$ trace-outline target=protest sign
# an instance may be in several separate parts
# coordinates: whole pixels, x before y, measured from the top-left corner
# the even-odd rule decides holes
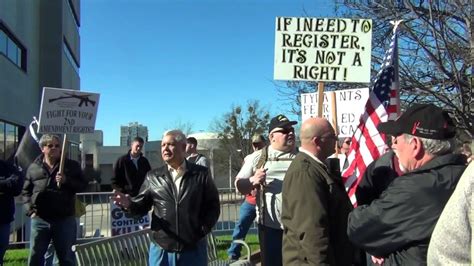
[[[351,89],[334,91],[336,98],[336,107],[338,130],[338,137],[351,137],[357,128],[359,121],[360,115],[364,112],[364,108],[369,96],[369,88],[360,88],[358,89]],[[314,93],[307,93],[301,94],[301,103],[302,121],[303,121],[310,117],[317,117],[318,115],[317,109],[318,103],[318,92]],[[323,115],[328,121],[332,121],[332,117],[331,112],[332,104],[329,100],[329,94],[332,92],[324,92],[323,109]]]
[[[111,236],[115,236],[140,230],[146,228],[150,226],[150,218],[148,214],[139,218],[133,217],[128,213],[124,212],[121,208],[117,206],[111,201]]]
[[[319,18],[300,17],[276,17],[274,71],[274,80],[295,80],[341,82],[349,82],[370,83],[372,24],[370,19]]]
[[[79,91],[45,87],[43,91],[40,113],[38,131],[39,133],[64,134],[69,134],[92,133],[94,132],[96,118],[99,101],[99,94]]]

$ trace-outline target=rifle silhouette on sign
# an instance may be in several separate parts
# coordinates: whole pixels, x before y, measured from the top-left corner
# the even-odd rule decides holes
[[[64,93],[69,96],[61,96],[57,98],[51,99],[49,99],[49,103],[53,102],[58,100],[65,99],[73,98],[80,99],[80,101],[78,105],[81,108],[84,103],[87,107],[89,103],[93,105],[91,106],[95,106],[96,102],[88,98],[92,95],[88,94],[82,95],[77,95],[74,93]]]

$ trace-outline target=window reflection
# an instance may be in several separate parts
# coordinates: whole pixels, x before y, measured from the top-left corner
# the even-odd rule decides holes
[[[16,144],[18,143],[17,132],[17,127],[13,125],[9,124],[5,124],[5,155],[4,155],[6,159],[8,159],[12,158],[16,149]]]
[[[13,159],[14,154],[19,144],[20,137],[20,133],[24,133],[23,128],[13,124],[4,121],[0,121],[0,159],[6,160]]]
[[[0,53],[2,53],[6,55],[7,53],[7,38],[4,32],[0,30]]]
[[[6,26],[0,22],[0,54],[2,54],[15,64],[22,69],[26,71],[26,49],[12,33],[8,31]]]

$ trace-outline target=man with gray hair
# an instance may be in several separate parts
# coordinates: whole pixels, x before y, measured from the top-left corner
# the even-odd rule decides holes
[[[383,258],[385,265],[425,265],[426,261],[428,244],[435,225],[444,207],[454,190],[465,168],[465,158],[458,154],[453,154],[454,144],[455,128],[447,112],[431,104],[415,104],[407,109],[396,121],[382,123],[378,126],[379,132],[392,135],[392,148],[398,158],[400,167],[404,174],[394,179],[380,197],[369,204],[357,207],[349,216],[347,232],[350,240],[355,244],[374,256]]]
[[[217,221],[220,213],[220,207],[218,191],[210,175],[208,168],[190,162],[185,159],[186,139],[181,130],[172,130],[164,133],[161,145],[161,154],[165,165],[148,172],[137,196],[132,198],[126,194],[116,191],[112,198],[115,204],[135,215],[144,216],[153,207],[151,227],[152,233],[149,257],[149,265],[207,265],[207,246],[205,236],[210,232]]]
[[[64,169],[63,173],[59,173],[59,167],[61,155],[61,149],[60,138],[56,135],[45,134],[40,138],[39,145],[42,152],[28,168],[26,174],[22,195],[27,215],[31,218],[31,224],[29,265],[44,265],[44,257],[51,239],[56,250],[60,265],[75,265],[75,257],[71,247],[75,244],[76,238],[75,199],[75,194],[85,189],[87,182],[84,177],[79,163],[75,161],[67,159],[64,163]]]

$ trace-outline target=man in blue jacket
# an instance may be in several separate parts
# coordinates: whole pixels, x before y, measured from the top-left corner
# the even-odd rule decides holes
[[[23,176],[19,170],[11,164],[6,162],[7,161],[0,160],[0,265],[3,265],[3,258],[7,248],[9,244],[10,224],[14,220],[15,206],[14,197],[20,194],[22,187],[24,181]]]
[[[361,205],[349,214],[347,234],[352,242],[374,256],[384,258],[384,265],[425,265],[428,245],[435,225],[446,203],[453,192],[459,179],[465,168],[465,158],[458,154],[453,154],[454,144],[455,128],[448,114],[440,108],[430,104],[415,104],[407,109],[405,113],[396,120],[380,124],[378,128],[380,132],[392,135],[392,148],[398,159],[400,168],[405,173],[394,179],[380,196],[367,205]]]

